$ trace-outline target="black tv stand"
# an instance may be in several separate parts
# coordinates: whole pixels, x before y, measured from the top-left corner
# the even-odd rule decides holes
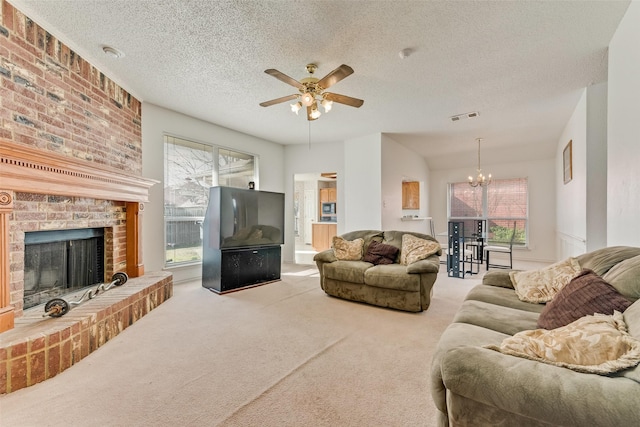
[[[212,291],[221,294],[280,280],[281,268],[281,245],[242,248],[220,249],[208,249],[204,255],[202,285]]]

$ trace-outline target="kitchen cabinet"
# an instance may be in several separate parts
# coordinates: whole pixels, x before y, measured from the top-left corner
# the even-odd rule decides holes
[[[326,202],[336,202],[337,200],[337,192],[336,188],[323,188],[321,189],[320,190],[320,201],[321,203]]]
[[[331,248],[332,238],[337,235],[337,224],[333,223],[313,223],[312,226],[312,245],[315,250],[319,252]]]
[[[416,181],[410,182],[402,182],[402,209],[411,209],[415,210],[420,208],[420,183]]]

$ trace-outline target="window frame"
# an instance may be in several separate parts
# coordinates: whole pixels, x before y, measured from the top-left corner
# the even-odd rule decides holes
[[[447,215],[448,221],[460,221],[483,220],[488,224],[493,221],[513,223],[513,221],[524,222],[524,227],[525,239],[523,243],[514,241],[513,248],[529,248],[530,240],[529,229],[530,215],[529,202],[530,194],[529,181],[528,177],[513,177],[515,178],[493,179],[491,184],[488,186],[475,187],[482,190],[482,208],[481,216],[453,217],[451,214],[452,193],[454,185],[469,186],[468,181],[450,182],[447,185]],[[512,180],[523,180],[526,184],[526,216],[495,216],[489,217],[489,186],[494,185],[500,181],[510,181]],[[488,240],[488,244],[501,243],[510,243],[500,240],[493,240]]]
[[[168,208],[177,209],[176,204],[172,205],[167,205],[167,194],[171,189],[167,181],[170,181],[169,172],[170,159],[169,158],[169,145],[179,145],[188,147],[193,144],[192,149],[204,151],[211,154],[211,186],[219,186],[220,162],[220,150],[224,150],[231,153],[236,153],[251,157],[253,162],[253,174],[249,180],[253,181],[256,191],[259,187],[259,155],[241,150],[237,149],[184,137],[168,133],[163,133],[163,222],[164,259],[164,268],[174,268],[192,265],[197,265],[202,263],[202,243],[204,214],[208,204],[208,191],[205,190],[205,201],[204,206],[199,207],[202,211],[202,215],[195,216],[167,215]],[[174,259],[175,257],[175,246],[169,248],[168,233],[171,219],[176,219],[177,221],[190,222],[192,221],[200,226],[200,239],[199,258],[180,261],[170,261],[169,251],[174,249]],[[230,185],[236,188],[249,188],[243,183],[243,187]],[[183,141],[187,144],[180,144],[175,141]],[[196,146],[207,147],[206,151]],[[204,177],[205,182],[209,177]]]

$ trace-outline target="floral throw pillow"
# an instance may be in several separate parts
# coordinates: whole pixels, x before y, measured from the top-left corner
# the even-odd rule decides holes
[[[499,346],[489,345],[485,347],[502,353],[571,369],[579,372],[592,373],[604,375],[636,366],[640,363],[640,341],[634,338],[628,333],[622,314],[616,310],[613,315],[596,314],[585,316],[565,326],[551,330],[540,329],[523,331],[505,339]]]
[[[404,234],[402,237],[402,246],[401,250],[400,263],[404,265],[409,265],[420,260],[425,259],[441,250],[441,247],[439,243],[435,241],[419,238],[410,234]]]
[[[523,271],[512,271],[509,274],[517,295],[520,300],[533,303],[545,303],[552,300],[558,292],[572,280],[581,270],[579,263],[575,258],[569,258],[539,270]]]
[[[350,241],[344,239],[338,236],[334,236],[332,240],[332,245],[335,257],[339,260],[361,260],[363,253],[364,239],[360,238]]]

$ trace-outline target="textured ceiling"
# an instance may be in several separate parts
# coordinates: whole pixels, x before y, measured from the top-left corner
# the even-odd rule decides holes
[[[606,80],[608,44],[630,1],[332,1],[88,0],[8,0],[18,8],[143,101],[282,144],[313,143],[333,142],[382,132],[424,156],[432,169],[475,165],[476,137],[483,137],[483,163],[554,157],[558,139],[578,100],[581,88]],[[296,89],[264,73],[265,69],[274,68],[298,80],[306,76],[305,64],[316,62],[319,79],[342,63],[350,65],[356,72],[332,87],[330,91],[366,100],[361,109],[335,104],[332,111],[309,125],[304,115],[294,116],[286,103],[264,108],[258,103],[295,93]],[[124,58],[115,59],[102,54],[104,44],[125,52]],[[478,118],[451,122],[448,117],[477,110]],[[408,47],[413,52],[403,60],[398,52]]]

